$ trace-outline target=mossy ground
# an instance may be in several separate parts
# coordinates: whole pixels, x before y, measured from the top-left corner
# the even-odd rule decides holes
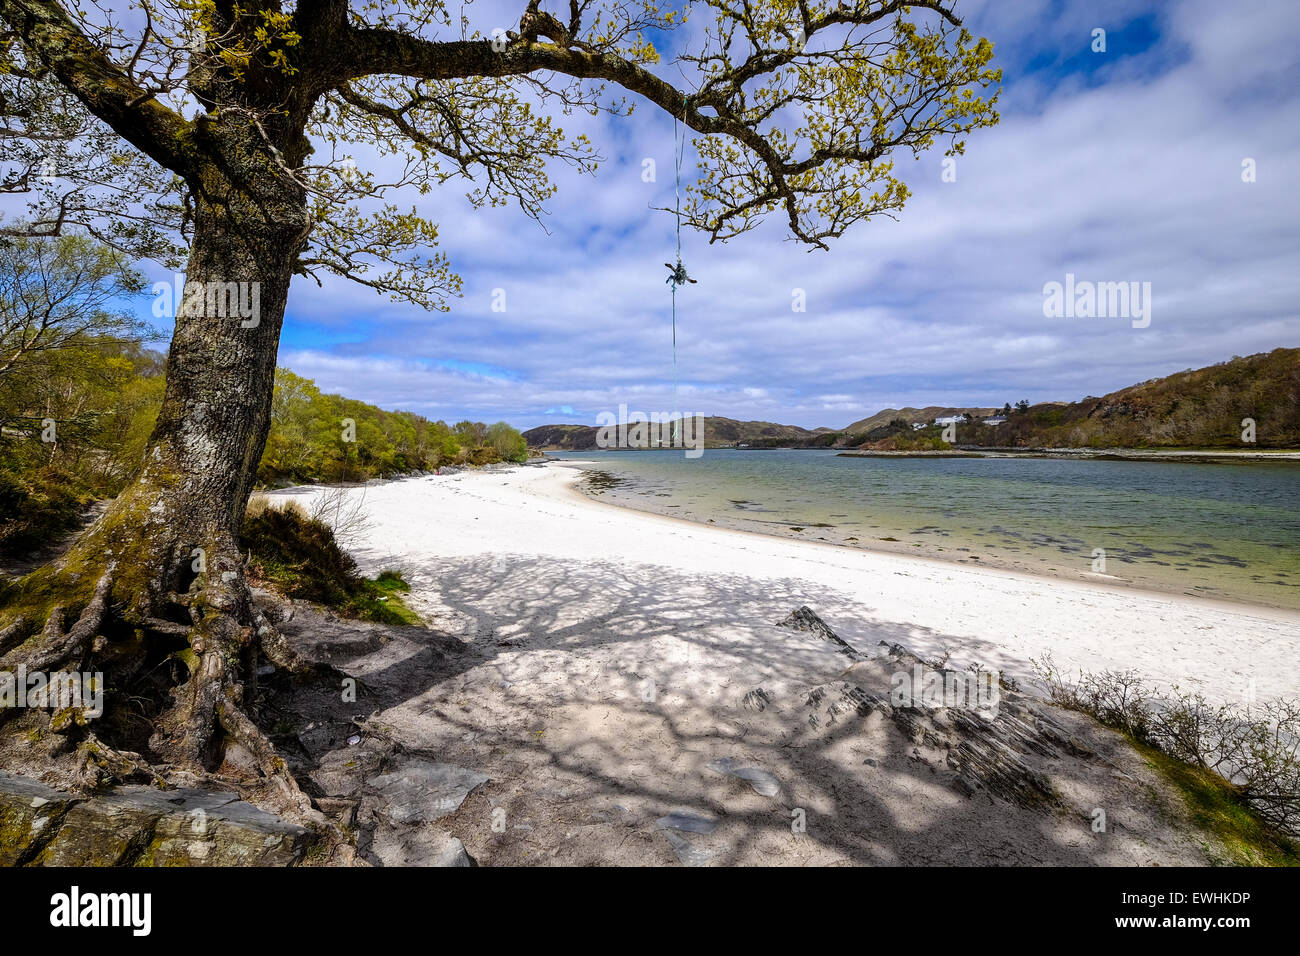
[[[403,601],[402,595],[409,591],[409,586],[397,571],[384,571],[377,578],[369,579],[359,574],[355,562],[338,544],[329,525],[308,516],[299,507],[289,505],[282,508],[264,508],[249,514],[241,538],[242,547],[250,554],[249,569],[250,579],[288,597],[308,600],[337,610],[346,615],[393,625],[420,624],[418,616]]]
[[[420,617],[403,601],[402,595],[410,591],[410,586],[398,571],[383,571],[376,579],[363,579],[363,594],[353,602],[359,616],[390,625],[413,625],[421,623]]]
[[[1229,858],[1224,863],[1246,866],[1300,866],[1300,844],[1277,831],[1258,816],[1240,796],[1232,785],[1215,772],[1182,762],[1148,745],[1129,738],[1134,747],[1182,796],[1192,820],[1197,826],[1217,839],[1228,852]]]

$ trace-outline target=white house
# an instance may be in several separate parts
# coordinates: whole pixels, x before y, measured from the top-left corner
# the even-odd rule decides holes
[[[1007,420],[1005,416],[997,415],[999,416],[991,416],[983,419],[982,422],[987,425],[999,425],[1005,423]]]
[[[945,425],[961,423],[965,421],[965,415],[953,415],[951,416],[938,417],[934,421],[936,425]]]

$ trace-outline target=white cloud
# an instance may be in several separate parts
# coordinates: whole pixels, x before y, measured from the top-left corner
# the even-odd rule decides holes
[[[1250,13],[1210,0],[1158,5],[1035,2],[966,4],[972,29],[990,36],[1009,65],[1002,125],[971,137],[955,183],[940,183],[940,155],[898,159],[916,193],[898,223],[884,220],[860,227],[827,252],[808,253],[785,241],[776,222],[725,246],[684,235],[683,259],[699,283],[678,293],[678,367],[683,393],[712,413],[806,425],[841,425],[887,405],[978,404],[1079,397],[1240,354],[1300,344],[1299,193],[1294,187],[1300,164],[1300,22],[1289,3],[1252,3]],[[512,209],[469,210],[453,189],[429,200],[441,223],[442,248],[466,277],[465,294],[445,316],[390,303],[343,281],[295,282],[281,361],[332,391],[440,417],[505,418],[525,427],[562,417],[593,421],[596,411],[620,404],[667,409],[672,399],[671,322],[665,264],[674,256],[672,218],[650,207],[671,205],[671,118],[642,104],[631,119],[565,118],[574,131],[587,131],[611,159],[593,179],[558,168],[547,234]],[[1156,305],[1151,328],[1137,331],[1125,320],[1043,319],[1041,288],[1067,272],[1098,281],[1151,281]],[[1111,58],[1097,76],[1061,78],[1051,66],[1023,76],[1026,63],[1068,64],[1094,24],[1109,28]],[[1128,56],[1117,39],[1142,14],[1153,18],[1161,37],[1149,51]],[[1246,155],[1258,161],[1258,182],[1242,183],[1239,164]],[[658,183],[641,182],[641,159],[657,158]],[[507,289],[507,312],[490,311],[491,289]],[[481,375],[440,365],[446,361],[507,372]],[[791,312],[791,292],[806,289],[807,313]]]

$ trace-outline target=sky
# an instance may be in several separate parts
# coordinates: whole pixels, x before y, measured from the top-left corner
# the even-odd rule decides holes
[[[974,34],[992,39],[1003,78],[999,126],[970,135],[953,182],[943,182],[941,149],[895,165],[914,193],[897,221],[881,218],[856,226],[826,252],[789,243],[779,220],[722,245],[684,234],[683,258],[696,283],[678,294],[677,357],[681,411],[809,426],[841,427],[886,407],[1075,400],[1167,374],[1300,342],[1300,7],[1292,0],[1142,2],[1127,0],[959,0],[958,11]],[[540,226],[512,208],[472,210],[456,186],[417,201],[440,225],[440,247],[465,282],[446,314],[391,301],[345,279],[294,279],[278,362],[333,392],[438,419],[505,420],[521,428],[557,422],[594,424],[598,413],[625,405],[645,413],[673,410],[672,332],[665,264],[674,254],[671,195],[672,118],[643,103],[631,117],[584,117],[565,128],[589,134],[606,159],[594,177],[552,166],[558,190]],[[1139,329],[1127,318],[1045,317],[1044,286],[1069,274],[1083,281],[1151,283],[1150,323]],[[513,26],[523,3],[488,3],[466,8],[473,27]],[[643,159],[657,160],[657,183],[642,182]],[[1106,52],[1092,52],[1095,29],[1106,30]],[[493,311],[494,289],[506,290],[506,311]],[[806,312],[791,310],[796,288],[805,292]],[[1253,160],[1255,182],[1242,181],[1245,160]]]

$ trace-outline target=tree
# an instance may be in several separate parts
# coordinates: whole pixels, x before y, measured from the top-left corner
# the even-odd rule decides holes
[[[134,340],[144,335],[148,329],[129,313],[115,307],[118,300],[135,295],[143,289],[143,280],[122,254],[83,237],[70,235],[52,239],[19,237],[0,239],[0,380],[38,367],[43,356],[97,339]]]
[[[321,822],[252,718],[248,678],[263,660],[296,674],[314,674],[253,606],[236,540],[269,426],[277,345],[291,279],[334,272],[427,307],[444,308],[460,283],[436,247],[437,227],[414,210],[383,201],[393,186],[423,192],[452,180],[468,182],[471,205],[513,203],[536,218],[553,190],[545,171],[552,158],[593,170],[598,157],[584,136],[567,136],[546,110],[627,113],[627,94],[672,114],[694,132],[703,170],[687,192],[685,220],[717,241],[732,238],[777,213],[795,240],[822,248],[856,222],[898,213],[909,194],[890,157],[942,145],[960,154],[966,134],[997,121],[991,43],[970,37],[946,0],[706,0],[712,19],[664,75],[689,77],[680,88],[654,71],[660,55],[644,34],[678,29],[685,17],[646,0],[571,0],[560,19],[529,0],[516,29],[486,36],[440,0],[355,7],[341,0],[247,0],[138,0],[139,16],[115,18],[80,0],[1,0],[7,86],[70,92],[85,108],[88,129],[107,129],[163,170],[154,203],[190,250],[185,287],[176,311],[163,402],[140,475],[60,563],[34,573],[9,598],[0,666],[50,666],[87,657],[122,674],[135,673],[144,657],[184,640],[193,665],[157,718],[145,760],[200,772],[217,764],[231,740],[253,755],[262,773],[264,805]],[[85,734],[75,751],[95,778],[138,765]],[[395,178],[361,168],[351,153],[358,146],[400,160]],[[71,164],[68,189],[94,184]],[[84,610],[65,627],[57,604]],[[178,179],[181,202],[164,202]],[[120,176],[137,189],[144,172]]]
[[[462,445],[471,450],[484,444],[488,436],[487,426],[481,422],[465,420],[454,425],[453,432]]]
[[[26,220],[0,224],[0,236],[57,237],[78,229],[104,245],[135,258],[154,258],[174,268],[183,262],[184,247],[174,237],[183,220],[183,180],[161,167],[82,106],[75,93],[37,62],[30,69],[21,49],[0,56],[0,152],[5,157],[0,172],[0,193],[24,195],[29,198]],[[11,44],[12,34],[6,30],[0,37],[7,48]]]
[[[486,429],[486,441],[496,452],[503,461],[524,461],[527,457],[527,443],[522,434],[503,420],[490,426]]]
[[[260,462],[263,467],[272,474],[298,477],[304,474],[314,455],[312,438],[313,424],[313,404],[320,400],[321,394],[315,383],[284,368],[276,368],[274,376],[271,416],[272,428]]]

